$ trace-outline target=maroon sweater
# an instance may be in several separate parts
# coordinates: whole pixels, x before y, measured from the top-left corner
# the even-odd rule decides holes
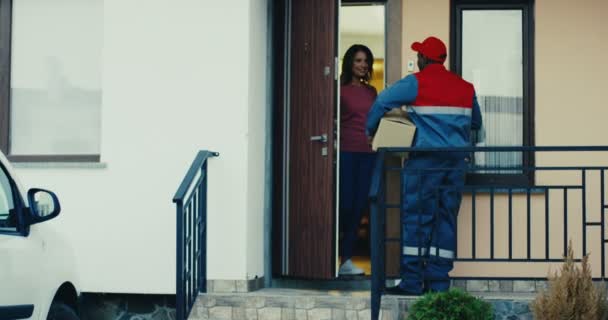
[[[368,113],[377,95],[376,91],[373,87],[364,85],[360,86],[350,84],[348,85],[342,85],[340,91],[340,110],[341,114],[340,133],[340,143],[341,151],[352,152],[373,152],[368,143],[365,131],[365,125]]]

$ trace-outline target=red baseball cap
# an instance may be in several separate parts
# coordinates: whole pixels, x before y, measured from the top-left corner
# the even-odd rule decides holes
[[[445,44],[439,39],[432,36],[425,39],[422,43],[416,42],[411,45],[412,50],[418,52],[429,59],[435,61],[443,63],[447,57],[447,49]]]

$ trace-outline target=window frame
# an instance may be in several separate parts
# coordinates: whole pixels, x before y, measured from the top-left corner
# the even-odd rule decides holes
[[[0,0],[0,149],[7,157],[11,162],[100,162],[100,154],[67,154],[39,155],[35,154],[27,155],[13,155],[10,150],[11,140],[10,134],[11,132],[11,67],[12,36],[12,6],[13,0]]]
[[[451,0],[450,43],[450,68],[454,72],[462,76],[462,13],[466,10],[522,10],[523,72],[523,137],[522,146],[535,146],[535,113],[534,46],[535,42],[534,33],[535,29],[534,22],[534,0]],[[533,186],[535,183],[534,170],[529,170],[520,174],[490,174],[472,173],[467,175],[467,184],[472,185],[507,186]],[[524,168],[534,168],[535,162],[535,152],[522,152],[522,163]]]

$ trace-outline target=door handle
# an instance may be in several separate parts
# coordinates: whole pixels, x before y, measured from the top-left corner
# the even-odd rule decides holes
[[[328,139],[327,138],[327,134],[323,134],[321,135],[315,136],[311,136],[309,140],[315,142],[313,141],[324,143],[326,143]]]

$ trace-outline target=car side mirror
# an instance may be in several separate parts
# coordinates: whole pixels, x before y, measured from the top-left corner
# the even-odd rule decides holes
[[[44,222],[52,219],[58,216],[61,210],[58,198],[53,192],[42,189],[34,188],[29,190],[27,194],[31,213],[31,217],[30,224],[34,224]]]

